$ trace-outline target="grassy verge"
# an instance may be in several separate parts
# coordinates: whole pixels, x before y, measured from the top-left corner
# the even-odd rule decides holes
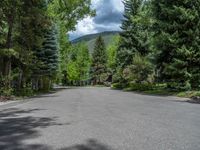
[[[136,84],[130,85],[127,87],[120,86],[120,84],[114,84],[110,87],[113,89],[117,89],[127,91],[133,91],[145,94],[154,95],[172,96],[174,96],[188,98],[200,97],[200,91],[194,91],[196,90],[190,91],[174,91],[166,88],[166,84],[147,85],[143,84],[145,85]]]
[[[49,94],[57,92],[56,91],[55,89],[51,89],[47,90],[35,91],[31,89],[27,88],[25,89],[24,89],[16,91],[8,92],[0,93],[0,102],[12,101],[21,100],[22,100],[30,98],[41,95],[45,94]]]

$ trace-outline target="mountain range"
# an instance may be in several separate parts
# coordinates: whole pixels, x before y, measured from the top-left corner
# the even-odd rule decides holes
[[[119,35],[120,31],[106,31],[104,32],[93,34],[86,35],[78,38],[71,41],[72,44],[75,44],[82,43],[82,42],[87,44],[88,46],[89,51],[91,52],[93,51],[96,39],[98,36],[102,36],[102,37],[104,41],[106,46],[108,46],[111,42],[112,44],[112,41],[115,36]]]

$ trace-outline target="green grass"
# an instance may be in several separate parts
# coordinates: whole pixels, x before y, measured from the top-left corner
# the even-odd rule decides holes
[[[174,96],[178,93],[176,92],[171,91],[164,89],[166,90],[162,89],[155,89],[157,90],[152,90],[144,91],[145,94],[156,95],[166,95],[164,96],[170,95],[174,95]]]
[[[198,96],[200,96],[200,91],[172,91],[165,89],[157,89],[155,90],[143,91],[142,93],[148,94],[151,95],[161,95],[170,96],[174,96],[186,98],[190,98]]]
[[[147,90],[146,91],[144,87],[142,91],[141,88],[137,89],[137,87],[127,87],[122,90],[127,91],[133,91],[145,94],[152,95],[156,95],[171,96],[175,96],[179,97],[190,98],[198,96],[199,98],[200,94],[200,91],[195,90],[191,91],[175,91],[168,89],[167,90],[166,84],[158,84],[154,85],[152,89]],[[115,84],[111,87],[114,89],[121,89],[117,87],[121,87],[117,84]]]
[[[177,95],[177,96],[182,97],[186,97],[190,98],[198,96],[200,96],[200,91],[189,91],[185,92],[179,92]]]

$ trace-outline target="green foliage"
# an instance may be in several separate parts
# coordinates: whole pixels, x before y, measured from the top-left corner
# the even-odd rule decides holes
[[[4,56],[9,57],[14,57],[18,58],[19,57],[19,53],[17,52],[13,49],[1,49],[0,54],[0,56],[2,56],[6,57]]]
[[[75,28],[75,26],[79,20],[84,18],[89,15],[95,15],[95,11],[90,9],[91,0],[54,0],[50,0],[48,6],[48,12],[49,16],[51,16],[54,20],[58,21],[62,21],[63,25],[64,24],[67,31],[74,30]]]
[[[119,34],[115,32],[99,33],[103,37],[98,37],[96,41],[93,38],[99,34],[87,36],[77,40],[85,40],[87,44],[80,43],[75,45],[71,45],[66,33],[74,29],[77,22],[87,16],[93,16],[95,11],[90,8],[91,0],[36,0],[32,1],[28,0],[1,0],[0,11],[0,87],[1,95],[9,96],[13,94],[20,95],[32,95],[34,90],[50,90],[54,80],[61,81],[65,84],[70,82],[81,85],[86,81],[93,80],[94,84],[102,84],[106,81],[113,80],[113,87],[118,88],[128,88],[133,90],[146,91],[146,90],[159,91],[160,89],[155,82],[158,81],[168,86],[160,88],[173,91],[198,90],[200,87],[200,40],[199,36],[200,32],[200,1],[182,0],[183,1],[160,0],[153,0],[149,1],[143,0],[124,0],[125,8],[124,19],[121,27],[122,31],[119,37],[114,35]],[[92,51],[92,59],[89,57]]]
[[[198,89],[200,85],[200,68],[199,70],[200,63],[199,59],[200,55],[199,47],[200,43],[199,34],[200,30],[199,26],[200,22],[199,18],[200,14],[200,1],[195,1],[185,0],[181,1],[159,0],[146,1],[140,0],[125,0],[125,12],[122,27],[123,32],[120,35],[120,44],[117,51],[116,60],[118,66],[113,77],[113,82],[122,85],[122,83],[126,83],[133,90],[154,90],[147,84],[156,82],[167,83],[165,89],[173,91],[182,91],[194,89]]]
[[[23,86],[23,88],[17,90],[16,88],[13,93],[17,96],[24,96],[22,97],[29,96],[27,97],[32,96],[34,95],[34,92],[32,88],[31,84],[30,84]]]
[[[155,87],[155,85],[151,83],[144,83],[140,84],[142,83],[137,83],[133,82],[132,84],[131,82],[126,90],[135,91],[144,91],[153,90]]]
[[[90,67],[91,60],[88,48],[87,49],[87,45],[83,44],[78,44],[77,47],[77,49],[79,49],[77,57],[77,63],[79,70],[79,80],[85,80],[89,79],[89,75]]]
[[[108,60],[107,64],[108,62],[108,68],[111,69],[112,73],[113,73],[116,67],[116,57],[117,49],[119,45],[119,43],[120,37],[118,36],[116,36],[112,38],[112,41],[114,42],[111,42],[107,49]]]
[[[200,69],[197,69],[200,64],[199,58],[200,54],[199,47],[200,44],[199,33],[200,28],[199,27],[200,19],[199,21],[200,13],[200,0],[194,1],[186,0],[180,1],[160,0],[162,1],[153,0],[152,2],[153,6],[153,10],[155,18],[155,22],[154,27],[155,33],[154,46],[155,44],[157,62],[156,63],[158,68],[159,68],[161,80],[169,82],[170,86],[179,90],[189,90],[192,88],[196,88],[200,85],[199,79]]]
[[[144,35],[146,25],[146,21],[145,24],[141,21],[141,20],[145,19],[142,17],[145,15],[140,15],[141,11],[142,13],[143,3],[142,5],[143,1],[141,0],[125,0],[125,10],[124,19],[121,27],[123,31],[122,32],[120,35],[121,37],[120,44],[117,53],[117,58],[118,66],[124,68],[127,66],[131,65],[133,57],[136,52],[142,54],[140,55],[144,55],[148,54],[148,47],[146,43],[147,43],[147,38],[145,33]]]
[[[122,82],[126,83],[126,81],[123,77],[123,69],[121,68],[117,68],[114,74],[113,75],[112,82],[115,83],[124,83]]]
[[[184,92],[181,92],[176,95],[180,97],[185,97],[192,98],[198,96],[200,96],[200,91],[188,91]]]
[[[50,28],[52,29],[47,30],[47,31],[44,37],[45,40],[44,41],[40,55],[40,57],[37,57],[43,62],[44,66],[44,67],[41,68],[43,74],[51,76],[55,74],[58,69],[58,48],[57,35],[56,28],[54,26]]]
[[[84,42],[88,47],[90,53],[93,53],[94,48],[96,39],[98,36],[102,36],[103,39],[105,43],[107,49],[113,42],[113,38],[114,40],[116,36],[117,38],[120,32],[118,31],[106,31],[104,32],[93,34],[86,35],[81,37],[74,40],[72,40],[72,44],[76,44]]]
[[[7,81],[8,82],[12,79],[8,79],[8,77],[3,77],[1,74],[0,77],[0,96],[11,96],[13,93],[13,89],[10,87],[5,86],[7,85]]]
[[[107,68],[107,56],[105,44],[101,36],[99,36],[96,40],[93,54],[92,55],[91,73],[92,79],[94,84],[104,84],[102,83],[106,80],[107,76],[106,78]]]
[[[114,83],[110,86],[114,89],[119,89],[120,90],[124,88],[124,86],[120,83]]]
[[[152,20],[150,16],[150,2],[145,1],[141,0],[126,0],[125,3],[125,11],[124,18],[125,18],[122,23],[122,32],[120,35],[120,39],[118,48],[116,54],[116,62],[117,68],[115,73],[113,77],[113,82],[125,83],[127,85],[131,82],[139,83],[148,82],[152,81],[154,77],[153,76],[154,69],[152,64],[150,62],[150,58],[151,48],[150,46],[152,34],[150,30],[153,21]]]
[[[58,67],[61,73],[62,68],[66,68],[63,63],[67,57],[66,49],[68,42],[66,37],[66,33],[74,28],[78,20],[83,18],[88,15],[92,15],[94,13],[90,8],[90,0],[85,1],[79,0],[68,1],[64,0],[53,0],[49,1],[45,0],[36,0],[32,1],[26,0],[2,0],[0,7],[0,69],[1,83],[0,92],[6,95],[10,95],[14,89],[15,95],[31,95],[33,90],[50,90],[52,83],[56,78]],[[63,65],[58,65],[60,59]],[[12,78],[12,73],[15,76]],[[57,56],[61,55],[60,58]]]
[[[62,73],[64,73],[62,79],[63,82],[66,82],[66,79],[69,83],[69,81],[82,81],[87,80],[89,79],[89,75],[90,65],[91,61],[89,51],[86,44],[82,43],[75,45],[70,45],[67,49],[66,54],[65,52],[66,57],[65,61],[63,61],[62,69]],[[68,83],[63,83],[63,84],[67,84]]]
[[[147,57],[143,56],[142,56],[139,54],[137,52],[133,58],[133,62],[132,65],[128,66],[123,72],[123,78],[129,81],[130,82],[142,84],[145,83],[152,83],[154,80],[154,68],[152,64],[148,59]]]

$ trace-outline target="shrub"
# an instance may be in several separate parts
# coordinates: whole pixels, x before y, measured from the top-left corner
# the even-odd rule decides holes
[[[154,80],[154,67],[151,62],[147,59],[147,57],[142,56],[139,54],[135,54],[134,58],[133,56],[133,61],[132,65],[129,66],[123,70],[123,77],[124,79],[130,81],[128,82],[141,83],[145,82],[152,83]]]
[[[130,83],[129,86],[128,90],[137,91],[146,91],[155,89],[157,87],[153,84],[149,83]]]
[[[0,96],[5,96],[9,97],[12,96],[13,92],[13,89],[11,88],[7,88],[9,89],[2,87],[0,89]]]
[[[14,92],[16,96],[33,96],[34,94],[34,90],[33,92],[32,88],[29,87],[27,88],[28,87],[17,90]]]
[[[5,86],[8,85],[8,81],[9,83],[11,79],[10,79],[7,77],[0,76],[0,96],[11,96],[13,93],[13,89],[11,87]]]
[[[116,89],[122,89],[126,87],[127,86],[123,83],[113,83],[111,86],[111,88]]]
[[[122,74],[122,69],[120,69],[118,68],[114,74],[112,78],[112,83],[118,83],[123,81],[124,80]]]

